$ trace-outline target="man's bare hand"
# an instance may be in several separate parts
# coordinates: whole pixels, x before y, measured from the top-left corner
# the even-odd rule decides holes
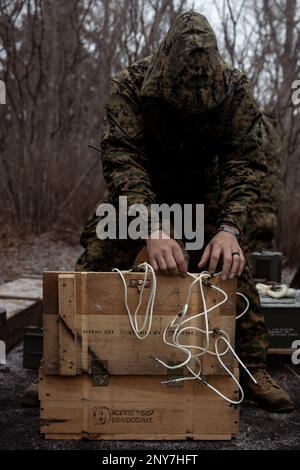
[[[146,245],[150,263],[156,272],[160,272],[165,275],[176,275],[180,274],[184,277],[186,276],[188,267],[180,245],[175,240],[168,237],[165,233],[159,230],[151,234],[151,238],[146,240]]]
[[[245,259],[242,250],[236,237],[229,233],[222,231],[215,235],[206,248],[198,266],[201,270],[209,265],[208,269],[210,273],[216,273],[218,263],[222,257],[223,263],[221,277],[222,275],[222,280],[233,279],[237,276],[241,276],[245,265]]]

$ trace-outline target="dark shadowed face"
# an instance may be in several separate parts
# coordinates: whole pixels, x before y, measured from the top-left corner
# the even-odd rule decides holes
[[[145,96],[160,96],[180,112],[182,116],[204,112],[214,108],[224,99],[228,92],[228,87],[223,69],[223,62],[219,55],[216,37],[205,17],[196,13],[185,13],[177,18],[161,44],[146,75],[141,93]]]

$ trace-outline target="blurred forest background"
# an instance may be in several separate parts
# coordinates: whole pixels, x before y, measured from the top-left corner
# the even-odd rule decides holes
[[[285,193],[279,216],[279,225],[276,245],[289,257],[300,263],[300,132],[299,106],[293,106],[291,99],[293,82],[300,78],[300,0],[132,0],[0,0],[0,77],[7,85],[7,105],[0,105],[0,223],[2,232],[9,233],[41,235],[52,230],[76,242],[87,217],[98,201],[104,186],[101,171],[99,153],[88,148],[88,144],[99,146],[101,124],[109,79],[124,66],[153,52],[174,18],[179,12],[194,9],[207,15],[218,36],[220,50],[227,60],[247,73],[254,85],[255,95],[265,110],[276,114],[282,147],[282,171],[285,187]]]

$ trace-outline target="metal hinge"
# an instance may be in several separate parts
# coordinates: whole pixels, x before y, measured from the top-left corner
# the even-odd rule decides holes
[[[144,284],[145,289],[146,288],[150,288],[151,282],[150,284],[150,280],[146,280],[144,283],[144,280],[140,279],[130,279],[128,283],[128,287],[133,288],[137,288],[140,292]]]
[[[90,368],[92,379],[92,385],[98,387],[103,386],[107,386],[109,382],[109,374],[107,368],[107,361],[100,361],[96,359],[93,359],[91,363],[91,370]]]

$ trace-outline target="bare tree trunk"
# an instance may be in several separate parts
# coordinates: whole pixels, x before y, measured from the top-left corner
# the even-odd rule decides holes
[[[58,216],[58,208],[63,207],[67,218],[79,227],[99,198],[104,183],[100,172],[89,171],[94,164],[94,155],[88,148],[89,142],[98,146],[109,79],[122,68],[143,55],[152,53],[174,16],[184,8],[187,0],[67,0],[0,0],[0,73],[7,85],[8,105],[1,107],[0,147],[1,151],[0,176],[0,200],[4,201],[1,210],[3,217],[16,225],[39,233],[48,229]],[[89,175],[82,180],[84,174]]]

